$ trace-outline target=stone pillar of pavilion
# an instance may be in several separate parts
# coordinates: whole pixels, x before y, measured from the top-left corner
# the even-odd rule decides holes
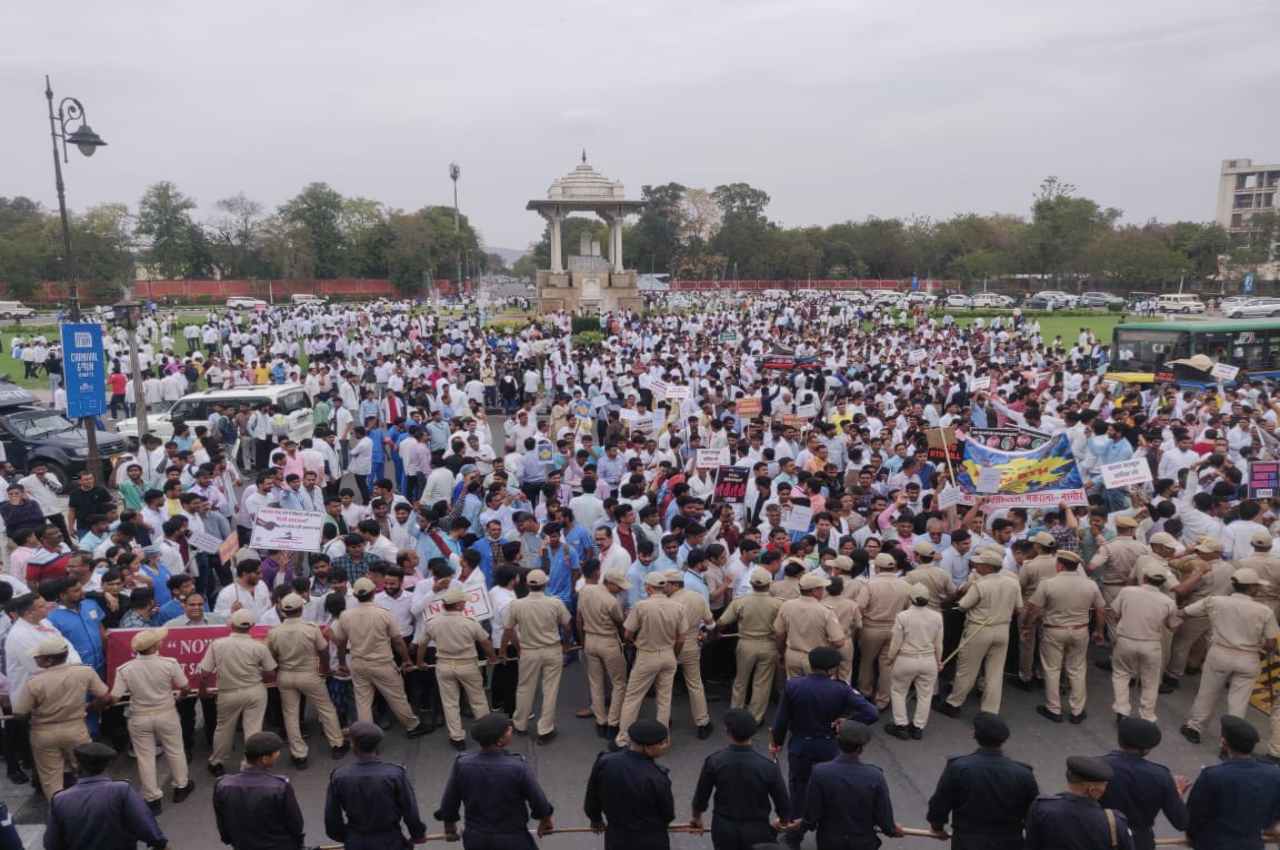
[[[645,203],[626,199],[623,185],[602,176],[589,165],[584,151],[581,163],[567,175],[552,182],[545,200],[530,200],[525,208],[539,213],[548,223],[551,238],[550,268],[538,271],[536,277],[539,311],[545,313],[566,310],[577,313],[592,313],[643,309],[643,298],[636,286],[637,272],[625,270],[623,258],[623,225],[627,215],[639,212]],[[579,254],[565,259],[562,255],[563,220],[571,212],[588,212],[598,216],[608,224],[607,259],[600,255],[599,244],[584,240]]]

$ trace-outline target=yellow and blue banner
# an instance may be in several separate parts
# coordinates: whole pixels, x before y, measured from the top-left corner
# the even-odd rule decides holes
[[[1084,481],[1071,451],[1069,440],[1065,434],[1059,434],[1038,447],[1027,451],[1005,451],[987,446],[974,439],[965,439],[961,463],[956,468],[957,484],[964,493],[974,496],[984,496],[991,507],[1032,507],[1053,509],[1063,502],[1070,506],[1087,505]]]

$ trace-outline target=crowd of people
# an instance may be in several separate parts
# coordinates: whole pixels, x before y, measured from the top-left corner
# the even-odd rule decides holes
[[[1092,706],[1117,716],[1124,752],[1150,751],[1162,694],[1199,684],[1182,736],[1226,741],[1227,753],[1250,755],[1240,718],[1279,633],[1280,570],[1270,500],[1249,498],[1249,465],[1275,455],[1278,406],[1260,380],[1204,390],[1119,385],[1106,379],[1107,346],[1084,327],[1075,339],[1044,338],[1036,320],[1020,316],[961,323],[864,307],[829,293],[752,296],[653,296],[650,313],[603,316],[599,342],[575,336],[567,314],[499,331],[469,315],[392,303],[274,308],[252,314],[214,313],[186,326],[161,313],[142,324],[145,399],[171,402],[196,389],[296,383],[306,392],[311,436],[294,441],[279,405],[213,404],[206,420],[175,423],[172,440],[148,435],[103,486],[88,472],[71,485],[64,513],[47,471],[7,475],[0,515],[11,544],[0,600],[7,602],[4,669],[15,717],[5,725],[4,752],[14,782],[31,763],[46,797],[63,788],[74,748],[96,738],[137,754],[143,809],[161,810],[157,752],[168,762],[175,803],[194,787],[186,765],[202,733],[221,794],[239,730],[252,743],[267,723],[281,730],[295,769],[309,764],[300,718],[314,712],[335,760],[363,733],[398,721],[412,738],[443,726],[454,748],[467,749],[464,712],[551,746],[558,732],[558,690],[567,663],[581,658],[591,698],[578,710],[620,756],[596,763],[585,807],[612,847],[648,847],[597,783],[640,783],[666,737],[678,678],[700,740],[713,735],[707,684],[729,689],[734,747],[745,747],[775,701],[771,749],[788,746],[788,793],[770,797],[788,843],[813,828],[821,846],[875,846],[874,828],[893,835],[892,808],[857,756],[879,716],[886,735],[907,742],[924,738],[934,712],[957,718],[980,690],[979,753],[999,747],[1003,683],[1045,693],[1036,713],[1049,723],[1085,721],[1090,647],[1114,686]],[[1111,846],[1148,846],[1159,809],[1203,847],[1251,845],[1211,843],[1229,811],[1220,803],[1182,808],[1183,785],[1153,808],[1145,791],[1124,797],[1136,769],[1087,759],[1069,765],[1071,794],[1061,811],[1028,798],[994,826],[958,805],[930,810],[929,824],[963,846],[1100,847],[1067,840],[1071,824],[1110,828]],[[1065,434],[1087,487],[1087,506],[1006,507],[975,493],[941,507],[953,471],[930,437],[998,426],[1043,439]],[[266,507],[322,514],[324,531],[310,552],[250,549],[255,518]],[[1207,770],[1200,775],[1258,803],[1256,815],[1229,828],[1256,834],[1280,817],[1272,802],[1242,786],[1280,778],[1280,767],[1258,763],[1258,773]],[[171,628],[226,624],[231,634],[212,642],[192,675],[161,652]],[[112,413],[127,412],[133,396],[121,336],[108,335]],[[1151,485],[1106,489],[1100,467],[1135,457],[1150,467]],[[107,673],[106,633],[132,627],[133,659]],[[866,805],[822,804],[819,778],[867,793]],[[938,795],[1014,769],[977,758],[973,771]],[[1276,701],[1265,759],[1280,763],[1280,701]],[[502,773],[508,764],[468,758],[454,768]],[[206,543],[230,538],[241,548],[226,561]],[[656,725],[640,718],[649,691],[656,693]],[[269,781],[236,780],[241,797]],[[721,838],[716,847],[750,846],[745,838]]]

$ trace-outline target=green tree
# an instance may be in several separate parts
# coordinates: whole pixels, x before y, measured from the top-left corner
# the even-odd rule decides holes
[[[316,278],[329,279],[341,276],[346,273],[347,247],[343,231],[344,197],[325,182],[312,182],[295,197],[280,207],[278,213],[290,230],[300,229],[306,233],[310,246],[312,261],[312,273]]]
[[[215,266],[225,278],[240,279],[269,277],[273,270],[263,251],[263,235],[264,221],[262,205],[241,193],[216,201],[215,206],[219,214],[208,226],[207,233]]]
[[[6,285],[9,297],[27,300],[35,291],[47,262],[48,247],[43,239],[47,216],[38,203],[20,196],[12,198],[0,197],[0,284]]]
[[[1092,274],[1113,283],[1132,288],[1158,283],[1175,282],[1189,269],[1189,263],[1185,255],[1171,248],[1158,228],[1128,226],[1109,230],[1099,235],[1087,249],[1086,264]]]
[[[512,275],[518,277],[526,279],[534,279],[538,270],[537,260],[533,245],[529,251],[516,260],[511,269]]]
[[[367,198],[357,197],[343,200],[341,223],[344,243],[347,247],[346,273],[359,277],[376,278],[386,278],[389,273],[387,253],[391,239],[386,213],[381,203]]]
[[[196,202],[178,190],[175,184],[169,181],[160,181],[148,187],[140,200],[133,234],[146,246],[141,253],[149,274],[164,279],[177,279],[191,277],[196,272],[193,239],[193,223],[190,212],[196,208]]]
[[[133,280],[134,260],[131,250],[131,218],[126,204],[109,203],[90,207],[81,215],[71,216],[70,228],[77,280],[82,284],[83,295],[97,300],[116,301],[122,294],[123,288]],[[61,256],[61,239],[60,224],[57,217],[50,216],[46,228],[46,239],[58,247],[50,256]]]
[[[642,186],[642,199],[647,203],[637,221],[624,235],[624,255],[626,267],[657,272],[669,272],[682,249],[681,232],[685,225],[682,205],[687,188],[678,183],[672,182],[656,186],[646,185]]]
[[[1090,243],[1111,227],[1120,216],[1120,211],[1113,208],[1102,209],[1092,200],[1076,196],[1076,187],[1051,175],[1043,181],[1033,203],[1031,224],[1026,235],[1026,258],[1030,265],[1030,271],[1057,276],[1082,270],[1081,266]]]
[[[710,242],[711,252],[726,257],[725,274],[742,278],[767,277],[772,265],[768,253],[771,229],[775,227],[764,215],[771,198],[767,193],[744,182],[719,185],[710,194],[722,212],[721,226]]]

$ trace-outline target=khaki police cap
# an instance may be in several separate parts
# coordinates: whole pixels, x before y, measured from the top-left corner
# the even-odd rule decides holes
[[[993,566],[1001,566],[1003,563],[1003,555],[988,548],[984,548],[971,558],[971,563]]]
[[[352,591],[355,595],[370,594],[376,592],[376,586],[373,581],[364,576],[355,581],[352,587]]]
[[[1055,540],[1052,535],[1045,531],[1040,531],[1033,535],[1029,538],[1030,542],[1040,545],[1051,546],[1055,544]]]
[[[467,593],[459,586],[450,586],[444,593],[442,597],[443,603],[447,605],[462,603],[467,601]]]
[[[1245,567],[1235,571],[1231,578],[1232,582],[1242,585],[1258,585],[1267,586],[1272,583],[1261,578],[1257,572],[1252,568]]]
[[[1069,550],[1063,550],[1056,553],[1056,559],[1058,560],[1076,564],[1080,564],[1082,561],[1081,557],[1076,553]]]
[[[829,579],[819,573],[814,572],[810,572],[801,577],[800,582],[800,586],[801,590],[808,590],[828,587],[830,583]]]
[[[761,567],[756,567],[751,572],[749,576],[749,582],[752,586],[761,587],[770,585],[773,579],[768,570]]]
[[[290,593],[284,597],[281,603],[281,607],[284,611],[288,612],[301,611],[305,606],[305,600],[299,595],[295,593]]]
[[[240,609],[233,613],[228,620],[230,626],[243,628],[255,625],[255,618],[252,612],[247,609]]]
[[[914,552],[918,555],[931,557],[935,554],[936,550],[934,546],[930,541],[923,540],[915,543],[913,547]]]
[[[684,584],[684,578],[683,573],[679,570],[668,570],[663,573],[666,583],[675,583]]]
[[[1148,543],[1153,546],[1158,545],[1166,547],[1172,550],[1177,550],[1180,546],[1179,541],[1170,534],[1164,531],[1153,534]]]
[[[142,652],[154,648],[164,640],[168,633],[168,629],[159,628],[157,629],[146,629],[134,635],[130,643],[132,649],[136,652]]]
[[[874,563],[877,569],[897,569],[897,560],[891,555],[883,552],[875,556]]]
[[[548,582],[548,577],[546,573],[539,569],[534,569],[527,574],[526,583],[530,586],[545,586]]]
[[[1269,531],[1262,529],[1258,529],[1252,533],[1250,540],[1251,544],[1256,547],[1271,547],[1273,540],[1272,536]]]
[[[917,584],[913,584],[909,592],[910,598],[917,601],[927,601],[930,597],[928,590],[923,585]]]
[[[1202,537],[1196,543],[1194,548],[1196,552],[1204,554],[1217,554],[1222,552],[1223,548],[1221,541],[1210,537]]]
[[[1115,519],[1115,526],[1118,528],[1125,528],[1132,529],[1137,528],[1138,522],[1133,517],[1125,515],[1126,516],[1120,516]]]
[[[31,657],[36,658],[61,655],[68,652],[69,645],[63,637],[59,636],[45,638],[39,642],[31,652]]]
[[[631,584],[622,570],[614,568],[606,571],[603,576],[603,580],[612,584],[623,590],[630,589]]]
[[[660,571],[656,571],[645,574],[644,582],[646,587],[661,587],[665,585],[666,581],[664,573]]]

